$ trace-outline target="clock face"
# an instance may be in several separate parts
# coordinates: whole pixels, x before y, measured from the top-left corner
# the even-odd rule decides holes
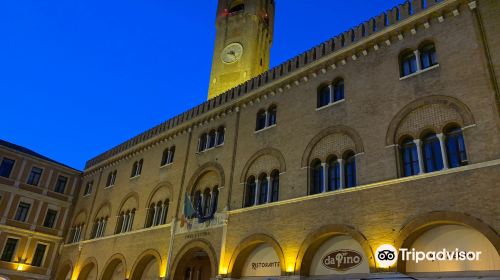
[[[225,47],[221,54],[221,59],[224,63],[229,64],[233,63],[237,61],[242,57],[243,51],[243,47],[241,44],[237,43],[232,43]]]

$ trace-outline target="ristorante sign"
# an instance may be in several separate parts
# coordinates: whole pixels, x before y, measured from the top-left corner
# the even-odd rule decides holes
[[[331,270],[342,271],[346,271],[356,267],[362,263],[363,259],[362,254],[356,251],[347,249],[340,250],[336,250],[329,253],[322,258],[322,265]]]

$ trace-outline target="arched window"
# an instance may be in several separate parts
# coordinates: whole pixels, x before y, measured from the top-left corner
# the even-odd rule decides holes
[[[205,150],[206,150],[207,140],[207,135],[208,134],[204,133],[200,136],[199,141],[198,151],[201,152]]]
[[[129,177],[135,177],[136,175],[138,164],[137,160],[136,162],[134,162],[131,172],[131,176]]]
[[[218,202],[219,192],[218,186],[216,186],[213,188],[212,195],[212,201],[211,214],[214,215],[217,211]]]
[[[339,101],[344,99],[344,80],[342,79],[338,79],[333,85],[333,100],[334,102]]]
[[[122,231],[124,221],[125,213],[122,211],[117,218],[117,222],[115,230],[115,234],[121,233]]]
[[[268,197],[268,189],[269,185],[268,183],[267,174],[263,173],[259,178],[259,204],[263,204],[267,203]]]
[[[213,130],[209,132],[208,139],[208,148],[212,148],[215,147],[216,141],[216,132],[217,131]]]
[[[458,127],[453,127],[446,130],[445,135],[445,139],[447,156],[450,169],[451,168],[467,165],[468,162],[466,150],[463,136],[462,129]]]
[[[435,45],[432,43],[428,43],[419,48],[421,67],[423,69],[425,69],[438,64],[437,59]]]
[[[324,176],[323,167],[320,160],[314,160],[311,165],[311,188],[310,193],[313,194],[317,194],[323,192],[323,188]]]
[[[427,172],[431,172],[441,170],[443,169],[443,161],[440,144],[439,139],[435,133],[430,133],[423,138],[423,154],[425,170]]]
[[[173,146],[173,147],[165,149],[162,156],[161,165],[162,166],[169,164],[173,162],[175,150],[175,146]]]
[[[419,174],[420,172],[417,146],[411,138],[407,138],[402,141],[401,148],[401,153],[403,172],[403,176],[410,176]]]
[[[320,87],[317,94],[317,107],[319,108],[328,105],[330,102],[330,86],[327,85],[327,86]]]
[[[245,200],[244,207],[249,207],[254,205],[255,201],[256,186],[255,177],[252,176],[247,179],[247,180],[245,188]]]
[[[155,217],[154,226],[159,225],[161,224],[163,208],[163,202],[161,201],[156,204],[155,215],[156,213]]]
[[[341,188],[341,184],[340,177],[341,179],[340,169],[340,165],[337,158],[336,157],[332,157],[328,162],[328,191],[340,190],[339,189]]]
[[[344,170],[345,186],[346,188],[355,187],[356,185],[356,169],[355,156],[354,152],[351,151],[346,153],[344,157],[345,165]]]
[[[162,211],[162,215],[161,224],[166,224],[167,218],[169,207],[169,201],[168,199],[166,200],[165,201],[163,205]]]
[[[262,129],[266,127],[266,111],[262,109],[257,113],[256,124],[256,129],[257,131]]]
[[[203,217],[207,217],[210,216],[211,205],[212,201],[211,194],[211,190],[208,188],[206,188],[203,194],[203,204],[202,213]]]
[[[224,126],[220,126],[217,131],[217,146],[224,144],[225,138],[225,128]]]
[[[147,210],[147,215],[146,220],[145,227],[148,228],[152,226],[153,226],[154,221],[155,209],[155,203],[151,204]]]
[[[271,174],[271,202],[275,202],[279,200],[279,172],[278,170],[274,170]]]
[[[268,112],[269,117],[269,122],[268,126],[271,126],[276,125],[277,121],[277,107],[274,105],[273,105],[269,107]]]
[[[417,72],[417,63],[415,53],[412,51],[408,51],[403,53],[400,57],[401,77],[404,77],[416,72]]]
[[[194,207],[196,212],[198,213],[202,213],[202,205],[201,194],[201,190],[200,192],[199,190],[195,192],[194,198],[193,203],[194,201]]]

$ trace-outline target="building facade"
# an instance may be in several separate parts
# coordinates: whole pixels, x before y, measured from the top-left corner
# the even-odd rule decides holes
[[[25,148],[0,140],[0,274],[0,279],[52,279],[52,275],[57,264],[57,259],[64,241],[65,230],[71,218],[74,200],[80,186],[81,172],[54,161]]]
[[[80,188],[54,279],[160,279],[191,280],[220,278],[237,279],[348,279],[395,277],[460,277],[500,279],[500,179],[500,94],[499,90],[500,56],[500,3],[495,0],[411,0],[383,13],[269,70],[266,58],[263,68],[248,73],[256,76],[223,92],[216,89],[209,100],[88,161],[82,176]],[[212,79],[234,66],[239,75],[253,67],[257,58],[266,57],[272,38],[275,1],[242,1],[220,1],[217,16],[217,36]],[[390,250],[385,248],[431,251],[481,252],[482,257],[474,261],[416,261],[389,257]],[[221,32],[243,24],[256,33]],[[256,44],[255,33],[264,41],[258,48],[246,53],[247,45]],[[259,9],[267,16],[255,16]]]

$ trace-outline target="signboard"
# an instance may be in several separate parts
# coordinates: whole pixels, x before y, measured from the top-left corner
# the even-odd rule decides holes
[[[337,236],[328,240],[318,248],[311,264],[310,273],[311,276],[315,276],[341,274],[365,274],[369,273],[369,264],[361,246],[356,240],[348,236]]]
[[[274,249],[270,245],[266,244],[262,244],[255,248],[253,252],[249,255],[243,266],[242,273],[242,277],[271,277],[280,276],[281,272],[280,261]]]
[[[481,233],[473,229],[459,225],[443,225],[432,229],[424,233],[418,238],[415,241],[406,253],[408,261],[406,263],[408,272],[439,272],[462,271],[486,271],[484,270],[496,271],[500,271],[500,257],[497,251],[490,241]],[[419,254],[425,254],[425,257],[416,262],[414,252],[419,252]],[[470,258],[465,252],[474,252],[474,258]],[[441,260],[440,252],[448,259]],[[460,258],[461,254],[466,254],[464,258]]]

